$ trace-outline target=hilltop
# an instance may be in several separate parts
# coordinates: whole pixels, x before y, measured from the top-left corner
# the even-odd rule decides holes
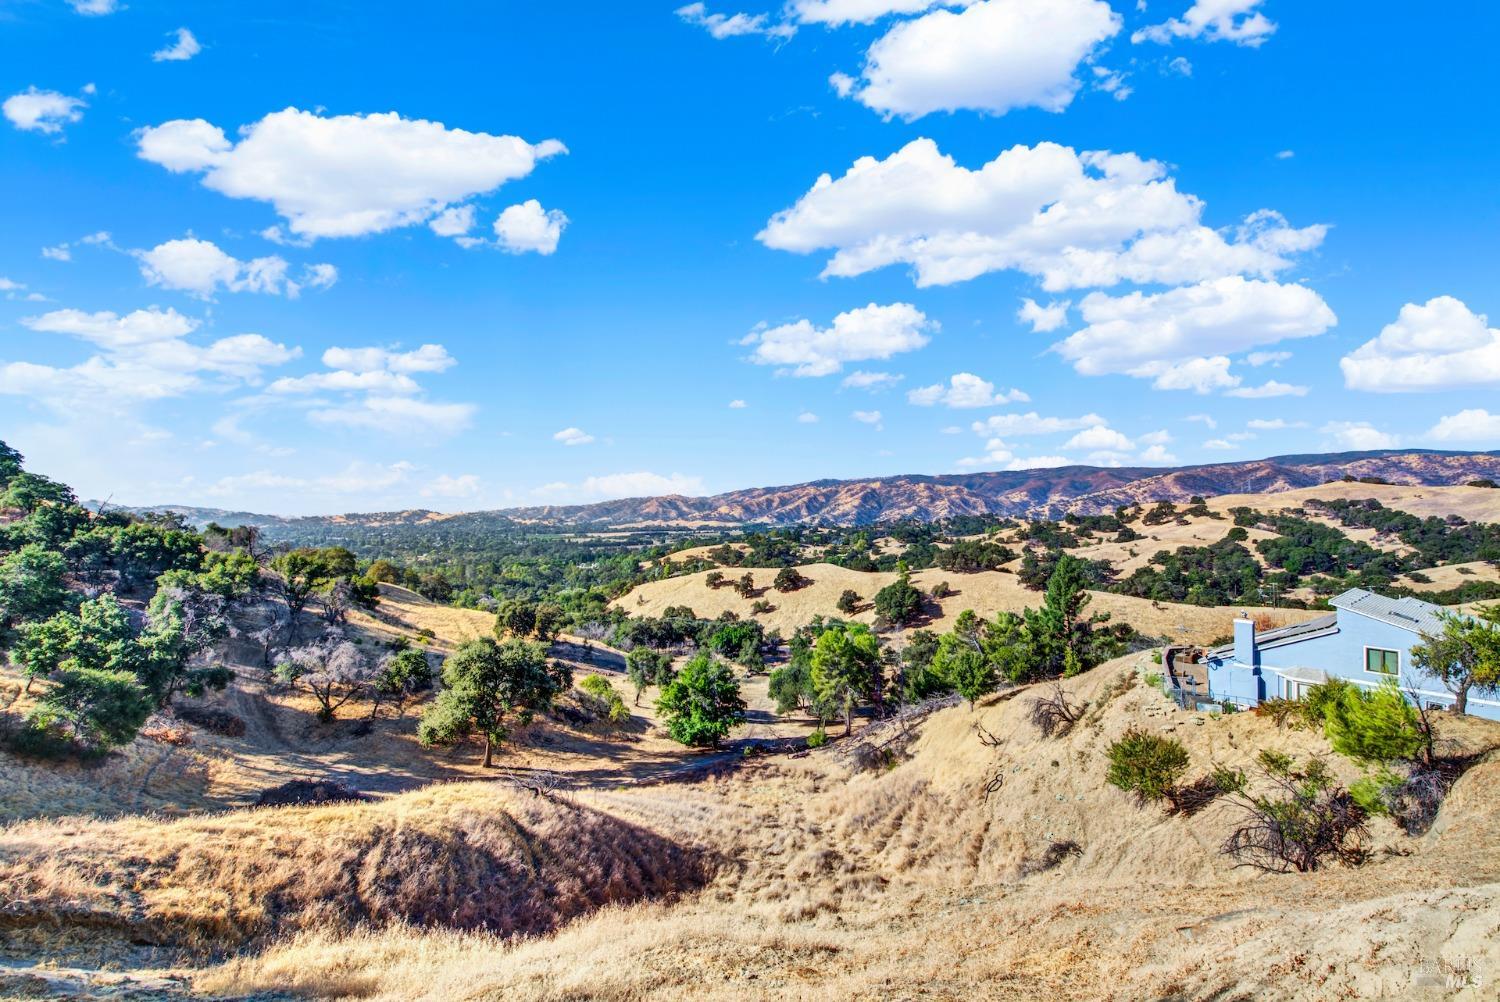
[[[1480,478],[1500,479],[1500,452],[1465,453],[1424,450],[1383,451],[1288,456],[1174,468],[1065,466],[1057,468],[950,475],[907,475],[849,480],[823,480],[795,485],[738,490],[706,497],[671,496],[621,499],[583,505],[527,507],[446,515],[424,510],[294,518],[175,505],[148,506],[137,511],[173,511],[199,526],[210,521],[261,526],[270,538],[295,540],[351,528],[404,530],[436,528],[455,533],[490,527],[541,525],[576,527],[707,526],[827,524],[844,526],[881,524],[904,520],[933,521],[964,515],[992,515],[1054,518],[1070,512],[1093,514],[1111,511],[1120,505],[1231,494],[1280,492],[1321,485],[1347,477],[1410,485],[1458,485]]]

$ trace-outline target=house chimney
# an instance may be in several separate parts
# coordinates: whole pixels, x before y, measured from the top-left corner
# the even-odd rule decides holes
[[[1241,617],[1236,619],[1234,623],[1234,659],[1237,663],[1248,666],[1254,666],[1256,662],[1256,631],[1254,621],[1248,618]]]

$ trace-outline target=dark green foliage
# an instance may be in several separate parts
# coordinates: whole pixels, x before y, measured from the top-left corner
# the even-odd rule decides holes
[[[52,684],[28,716],[28,724],[43,731],[62,729],[87,748],[103,750],[130,742],[153,711],[155,705],[150,693],[131,671],[72,666],[59,669],[52,677]]]
[[[664,687],[656,705],[667,726],[668,734],[676,741],[692,747],[716,747],[732,728],[743,721],[746,707],[731,669],[706,653],[701,653],[688,661],[675,678]]]
[[[898,627],[906,626],[919,617],[923,606],[923,596],[910,582],[909,571],[904,564],[898,568],[898,579],[877,592],[874,599],[875,613],[880,620]]]
[[[671,658],[667,655],[642,645],[634,647],[627,653],[626,668],[627,677],[635,690],[635,703],[639,706],[640,698],[646,688],[653,685],[662,686],[669,682],[672,676]]]
[[[812,582],[794,567],[785,567],[779,571],[773,583],[773,587],[780,592],[793,592],[805,587]]]
[[[1199,547],[1183,547],[1171,552],[1163,550],[1153,556],[1148,566],[1139,568],[1114,589],[1125,594],[1158,600],[1212,606],[1247,600],[1258,602],[1262,569],[1250,551],[1233,539],[1227,538],[1215,544]]]
[[[845,589],[841,593],[836,605],[836,610],[846,615],[852,615],[857,612],[859,605],[862,600],[861,596],[855,591],[851,589]]]
[[[371,683],[372,701],[371,718],[375,717],[382,705],[395,705],[398,717],[403,716],[407,703],[418,694],[431,688],[436,676],[426,654],[413,648],[408,647],[393,652],[381,662]]]
[[[450,744],[476,733],[485,740],[484,767],[493,765],[493,747],[505,740],[513,726],[528,724],[535,714],[550,708],[555,697],[571,684],[570,673],[560,666],[549,666],[544,649],[539,644],[513,639],[500,644],[489,637],[463,643],[445,663],[442,674],[445,687],[423,716],[417,732],[422,744]]]
[[[1080,568],[1088,587],[1098,589],[1109,588],[1113,582],[1115,574],[1113,567],[1108,561],[1084,559],[1071,556],[1058,549],[1048,549],[1044,550],[1028,549],[1024,556],[1018,578],[1025,587],[1034,590],[1044,590],[1062,558],[1066,556]]]
[[[18,624],[43,620],[64,608],[68,597],[65,581],[66,563],[59,554],[47,550],[38,544],[28,544],[0,560],[0,634],[13,628]]]
[[[878,640],[867,626],[858,623],[840,625],[824,630],[818,637],[811,654],[811,682],[817,701],[826,706],[837,706],[844,718],[846,735],[851,732],[853,710],[860,704],[879,700],[882,696],[883,684]]]
[[[1394,680],[1387,679],[1377,688],[1367,689],[1351,686],[1343,687],[1338,699],[1327,701],[1323,708],[1326,733],[1335,751],[1362,761],[1379,762],[1420,760],[1432,764],[1432,736],[1416,709],[1405,697]]]
[[[1169,800],[1177,788],[1189,765],[1189,756],[1185,748],[1176,740],[1140,730],[1130,730],[1120,739],[1112,743],[1106,752],[1109,762],[1106,778],[1109,783],[1126,792],[1135,794],[1141,803]]]
[[[1016,553],[1007,547],[992,542],[980,540],[963,540],[938,551],[934,564],[941,569],[957,573],[974,573],[982,571],[994,570],[1016,558]]]

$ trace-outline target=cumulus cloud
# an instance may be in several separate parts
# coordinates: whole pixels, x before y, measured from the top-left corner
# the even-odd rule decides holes
[[[704,28],[713,38],[722,40],[729,37],[760,35],[775,39],[790,38],[796,31],[795,25],[784,22],[775,22],[766,14],[750,14],[742,13],[726,14],[709,12],[703,2],[695,2],[679,8],[674,12],[685,22]]]
[[[1086,326],[1053,346],[1082,375],[1121,373],[1152,380],[1160,389],[1192,389],[1198,392],[1238,386],[1240,378],[1229,374],[1229,355],[1285,340],[1319,335],[1337,323],[1335,315],[1318,294],[1302,286],[1230,276],[1153,294],[1137,291],[1121,297],[1092,292],[1080,305]]]
[[[1326,436],[1339,448],[1356,451],[1390,449],[1399,446],[1399,438],[1395,435],[1381,431],[1366,421],[1335,421],[1325,424],[1320,431]]]
[[[568,427],[557,432],[552,436],[554,440],[559,442],[566,446],[573,447],[589,444],[595,442],[595,437],[579,428],[575,427]]]
[[[1268,365],[1275,367],[1292,357],[1292,353],[1285,351],[1264,351],[1262,352],[1252,352],[1247,355],[1245,361],[1254,368]]]
[[[1324,225],[1293,229],[1281,215],[1265,209],[1251,215],[1230,236],[1202,225],[1203,201],[1179,191],[1163,164],[1127,153],[1083,152],[1051,143],[1015,146],[975,171],[957,164],[930,139],[916,139],[883,160],[861,157],[839,179],[825,173],[793,206],[774,215],[756,238],[768,247],[803,254],[832,249],[822,277],[852,277],[895,264],[909,265],[918,286],[947,285],[995,271],[1014,270],[1039,278],[1047,291],[1109,286],[1121,282],[1178,284],[1231,275],[1270,277],[1292,265],[1294,255],[1318,247],[1327,232]]]
[[[891,15],[908,15],[922,13],[938,5],[957,6],[962,4],[947,3],[942,0],[792,0],[788,9],[798,21],[805,24],[822,24],[834,27],[850,24],[869,24]]]
[[[358,348],[332,347],[323,352],[322,361],[330,368],[362,373],[384,370],[402,374],[444,372],[457,362],[441,344],[425,344],[416,349],[403,352],[381,347],[362,347]]]
[[[629,497],[639,497],[671,495],[700,496],[703,492],[703,482],[700,477],[674,473],[667,475],[641,471],[588,477],[582,482],[581,489],[584,494],[611,499]]]
[[[808,424],[814,424],[819,422],[819,417],[814,413],[805,411],[798,414],[797,419],[797,423]]]
[[[430,229],[439,236],[456,237],[467,235],[474,226],[476,209],[473,205],[462,205],[448,208],[437,214],[428,224]]]
[[[1251,399],[1262,399],[1286,396],[1306,396],[1309,391],[1309,387],[1290,384],[1275,380],[1270,380],[1258,386],[1239,387],[1226,391],[1226,396]]]
[[[48,134],[59,134],[65,125],[81,121],[86,104],[83,100],[53,91],[40,90],[33,86],[24,91],[11,96],[0,105],[0,111],[17,129]]]
[[[211,298],[219,289],[235,292],[253,292],[296,297],[304,287],[327,288],[336,283],[338,271],[331,263],[305,266],[301,281],[294,281],[288,276],[289,264],[285,259],[274,255],[243,261],[229,255],[212,242],[189,237],[165,242],[149,250],[133,252],[139,262],[142,275],[150,285],[186,292],[203,299]]]
[[[480,480],[476,474],[465,474],[456,476],[444,474],[433,479],[421,488],[420,493],[423,497],[458,499],[474,497],[480,492]]]
[[[1052,434],[1108,425],[1104,418],[1092,413],[1073,418],[1045,416],[1033,412],[993,415],[981,421],[974,422],[971,427],[976,434],[991,436],[1030,436]]]
[[[452,206],[529,174],[540,161],[567,151],[556,139],[533,144],[514,136],[500,136],[447,128],[441,123],[403,117],[395,113],[327,117],[293,108],[269,114],[242,130],[238,142],[231,142],[222,129],[202,119],[176,120],[143,129],[138,135],[138,155],[173,172],[199,172],[205,186],[229,197],[271,202],[295,236],[306,238],[359,236],[430,221]]]
[[[1026,297],[1016,315],[1018,320],[1031,326],[1032,331],[1036,333],[1048,333],[1059,329],[1067,324],[1068,310],[1071,305],[1069,301],[1054,302],[1042,307],[1032,299]]]
[[[201,46],[191,31],[185,27],[180,27],[167,36],[174,39],[173,43],[153,53],[152,58],[154,62],[175,61],[185,61],[189,60],[201,52]]]
[[[535,198],[506,208],[495,221],[494,228],[500,247],[510,253],[534,252],[545,256],[555,252],[564,228],[569,222],[568,217],[559,210],[545,210]]]
[[[929,333],[937,328],[937,324],[911,304],[899,303],[884,306],[872,304],[838,314],[829,327],[819,328],[806,319],[773,327],[760,325],[739,343],[755,348],[748,359],[758,365],[775,365],[794,376],[813,377],[830,375],[840,371],[845,363],[887,359],[896,354],[917,350],[930,342]]]
[[[1500,414],[1492,414],[1481,408],[1463,409],[1455,414],[1442,417],[1427,434],[1429,438],[1446,442],[1451,441],[1490,444],[1500,443]]]
[[[1016,389],[997,391],[995,385],[974,374],[965,372],[953,375],[946,386],[941,383],[908,391],[908,402],[920,406],[932,406],[940,404],[955,409],[988,407],[1017,402],[1028,402],[1031,398],[1025,393]]]
[[[746,401],[742,399],[734,399],[729,402],[728,407],[731,409],[744,409],[748,407],[748,405]]]
[[[239,497],[254,493],[263,493],[281,498],[288,492],[317,497],[360,495],[391,488],[407,483],[417,468],[411,462],[399,461],[391,464],[352,463],[341,471],[317,476],[306,477],[264,470],[220,478],[208,487],[204,493],[212,497]]]
[[[300,355],[300,349],[276,343],[258,334],[238,334],[202,344],[187,340],[200,323],[171,309],[150,308],[122,315],[107,311],[91,313],[68,308],[22,319],[22,325],[33,331],[71,336],[93,345],[100,351],[73,367],[56,367],[20,361],[0,362],[0,393],[32,397],[68,415],[82,408],[122,412],[136,404],[186,395],[226,384],[258,382],[264,369],[284,364]]]
[[[1306,422],[1290,422],[1282,418],[1272,419],[1252,419],[1247,422],[1247,427],[1259,431],[1271,431],[1305,427]]]
[[[1084,429],[1073,436],[1063,445],[1064,449],[1078,449],[1096,452],[1104,451],[1125,453],[1135,448],[1134,444],[1128,437],[1106,425],[1096,425]]]
[[[1132,43],[1151,42],[1166,45],[1179,38],[1226,41],[1249,47],[1259,47],[1275,32],[1277,25],[1258,10],[1264,0],[1195,0],[1182,16],[1133,32]]]
[[[958,11],[939,9],[897,24],[868,48],[858,81],[840,73],[835,80],[835,88],[885,116],[912,120],[934,112],[967,109],[998,115],[1026,106],[1057,112],[1068,107],[1081,85],[1075,70],[1120,30],[1121,20],[1104,0],[979,0]]]
[[[112,14],[121,8],[118,0],[67,0],[76,13],[87,16],[100,16]]]
[[[876,430],[882,430],[882,413],[878,410],[854,410],[851,415],[852,419],[858,422],[870,425],[875,426]]]
[[[1439,296],[1422,305],[1410,304],[1403,306],[1396,321],[1386,326],[1379,335],[1339,361],[1348,388],[1377,392],[1439,391],[1459,388],[1500,386],[1500,330],[1489,326],[1488,316],[1471,311],[1462,301],[1450,296]]]
[[[858,370],[851,373],[841,381],[841,386],[848,388],[863,389],[875,392],[891,388],[903,380],[905,376],[886,372],[877,372]]]
[[[432,402],[403,396],[368,396],[360,400],[339,406],[322,407],[309,411],[309,419],[320,424],[378,431],[390,434],[414,437],[433,434],[450,435],[463,430],[471,424],[476,408],[473,404]]]

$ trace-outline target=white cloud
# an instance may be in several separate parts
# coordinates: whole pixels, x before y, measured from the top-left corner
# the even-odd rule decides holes
[[[475,208],[472,204],[449,207],[436,215],[429,223],[429,228],[437,235],[447,237],[456,237],[465,235],[473,228],[475,220]]]
[[[1208,41],[1228,41],[1244,46],[1259,47],[1275,32],[1277,26],[1258,10],[1264,0],[1196,0],[1181,17],[1138,30],[1132,36],[1132,43],[1147,41],[1168,45],[1176,38],[1201,39]]]
[[[564,228],[570,220],[561,210],[545,210],[535,198],[525,202],[506,208],[495,221],[494,228],[500,248],[512,253],[534,252],[546,256],[555,252]]]
[[[233,292],[253,292],[296,297],[303,287],[326,288],[337,282],[337,270],[332,264],[316,264],[305,267],[302,282],[294,281],[288,277],[289,264],[285,259],[274,255],[243,261],[229,255],[212,242],[190,237],[165,242],[149,250],[132,252],[140,263],[141,274],[150,285],[185,292],[206,300],[221,288]]]
[[[1120,30],[1121,20],[1104,0],[979,0],[957,12],[941,9],[898,23],[868,48],[858,82],[843,75],[835,84],[842,92],[887,117],[914,119],[933,112],[967,109],[998,115],[1023,106],[1058,112],[1069,106],[1080,85],[1074,71]]]
[[[201,52],[201,46],[191,31],[185,27],[181,27],[168,35],[169,38],[176,38],[174,42],[153,53],[152,58],[154,62],[173,61],[185,61],[190,59]]]
[[[307,394],[325,391],[355,393],[374,393],[390,395],[408,395],[420,392],[420,386],[407,375],[383,371],[354,372],[341,370],[334,371],[313,373],[298,377],[285,377],[274,381],[265,389],[268,394],[283,396]]]
[[[1367,421],[1334,421],[1326,424],[1321,428],[1321,432],[1332,440],[1339,448],[1358,451],[1388,449],[1395,448],[1400,444],[1397,436],[1380,431]]]
[[[1186,416],[1183,420],[1194,423],[1201,423],[1210,429],[1217,429],[1217,421],[1213,416],[1206,414],[1194,414]]]
[[[1287,160],[1295,157],[1295,151],[1288,149],[1284,149],[1276,153],[1276,158],[1280,160]]]
[[[1284,340],[1319,335],[1337,323],[1334,313],[1316,293],[1306,287],[1230,276],[1154,294],[1136,292],[1117,297],[1095,292],[1084,298],[1080,308],[1087,326],[1052,346],[1083,375],[1122,373],[1155,380],[1158,388],[1202,391],[1239,385],[1239,378],[1228,374],[1228,355]]]
[[[476,474],[465,474],[456,476],[444,474],[435,478],[421,489],[420,493],[423,497],[446,498],[467,498],[476,496],[480,490],[480,481]]]
[[[1226,391],[1226,396],[1251,399],[1263,399],[1287,396],[1306,396],[1309,391],[1309,387],[1290,384],[1275,380],[1270,380],[1260,386],[1248,387],[1240,387]]]
[[[1226,439],[1221,438],[1208,440],[1203,443],[1203,448],[1220,451],[1232,451],[1237,449],[1238,445],[1233,442]]]
[[[908,391],[908,402],[920,406],[931,406],[939,404],[955,409],[989,407],[1015,402],[1028,402],[1031,398],[1021,390],[1013,389],[997,392],[994,384],[971,373],[957,373],[951,377],[948,385],[937,384]]]
[[[0,393],[32,397],[67,415],[74,416],[81,410],[100,410],[122,414],[135,404],[174,397],[221,386],[225,381],[255,383],[264,369],[298,358],[301,350],[273,342],[258,334],[238,334],[201,345],[187,340],[200,323],[175,311],[152,307],[122,316],[109,311],[90,313],[68,308],[21,320],[22,325],[36,332],[69,335],[94,345],[100,352],[71,367],[63,368],[18,361],[0,363]]]
[[[574,447],[589,444],[595,442],[595,437],[576,427],[568,427],[557,432],[552,436],[554,440],[560,442],[567,447]]]
[[[1064,327],[1068,320],[1068,310],[1071,305],[1069,301],[1054,302],[1042,307],[1032,299],[1026,297],[1016,315],[1018,320],[1030,325],[1034,333],[1048,333]]]
[[[553,139],[534,145],[516,137],[469,132],[426,120],[404,118],[395,113],[326,117],[292,108],[270,114],[242,130],[238,143],[231,142],[222,129],[202,119],[175,120],[141,130],[138,136],[138,156],[174,172],[201,172],[203,185],[230,197],[271,202],[294,235],[307,238],[363,235],[430,221],[452,205],[530,174],[539,161],[567,151],[563,144]]]
[[[883,160],[861,157],[837,180],[826,173],[793,206],[774,215],[756,238],[768,247],[804,254],[831,249],[822,277],[852,277],[898,263],[911,266],[917,286],[947,285],[994,271],[1017,270],[1040,279],[1046,291],[1107,286],[1122,282],[1176,284],[1239,274],[1268,277],[1291,266],[1293,255],[1318,247],[1327,231],[1321,224],[1294,230],[1279,214],[1265,209],[1251,214],[1230,238],[1201,224],[1204,202],[1178,190],[1165,165],[1127,153],[1083,152],[1051,143],[1013,147],[975,171],[958,165],[930,139],[916,139]]]
[[[665,476],[650,472],[641,471],[588,477],[582,482],[581,489],[584,494],[605,498],[642,497],[669,495],[699,496],[704,492],[702,478],[675,473]]]
[[[399,373],[436,373],[445,371],[457,363],[442,345],[426,344],[411,351],[401,352],[379,347],[346,348],[336,347],[326,349],[321,360],[331,368],[363,373],[382,370]]]
[[[1177,462],[1177,456],[1169,451],[1162,444],[1154,444],[1142,451],[1138,458],[1140,462],[1150,465],[1171,464]]]
[[[874,372],[859,370],[849,374],[841,382],[841,386],[848,388],[863,389],[875,392],[891,388],[903,380],[905,376],[884,372]]]
[[[965,457],[957,461],[955,465],[960,468],[975,468],[990,467],[1011,470],[1024,470],[1057,467],[1071,464],[1072,460],[1065,456],[1047,455],[1024,457],[1017,456],[1002,439],[992,438],[986,443],[984,455],[974,457]]]
[[[40,90],[33,86],[24,91],[11,96],[0,105],[0,111],[17,129],[52,134],[59,134],[65,125],[81,121],[86,104],[83,100],[56,92]]]
[[[922,13],[940,4],[947,6],[963,4],[951,4],[941,0],[792,0],[788,8],[799,22],[806,24],[818,23],[834,27],[850,24],[869,24],[889,15],[906,15]]]
[[[1260,431],[1272,431],[1306,427],[1306,422],[1290,422],[1282,418],[1272,419],[1252,419],[1247,422],[1247,427]]]
[[[248,492],[265,492],[280,496],[290,492],[322,496],[339,496],[361,494],[388,489],[408,482],[416,467],[409,462],[400,461],[387,465],[354,462],[340,472],[314,477],[302,477],[264,470],[220,478],[205,490],[206,494],[214,497],[241,496]]]
[[[1463,302],[1451,296],[1439,296],[1422,305],[1410,304],[1403,306],[1396,321],[1386,326],[1378,336],[1339,361],[1348,388],[1377,392],[1438,391],[1477,386],[1500,386],[1500,330],[1489,326],[1488,316],[1471,311]]]
[[[68,262],[72,260],[71,250],[67,244],[62,244],[52,247],[44,247],[41,252],[41,256],[45,259],[63,262]]]
[[[797,422],[804,424],[814,424],[819,422],[819,417],[814,413],[804,411],[797,416]]]
[[[748,407],[748,405],[744,399],[734,399],[729,402],[728,407],[731,409],[744,409]]]
[[[67,0],[76,13],[87,16],[100,16],[112,14],[121,8],[118,0]]]
[[[829,328],[818,328],[805,319],[775,327],[759,326],[739,343],[755,346],[749,360],[756,364],[781,366],[795,376],[804,377],[826,376],[838,372],[846,362],[887,359],[896,354],[917,350],[929,342],[928,332],[936,329],[937,323],[910,304],[900,303],[883,306],[872,304],[838,314]]]
[[[1292,357],[1292,353],[1285,351],[1271,351],[1269,352],[1252,352],[1247,355],[1245,361],[1253,367],[1260,367],[1265,365],[1278,366]]]
[[[309,418],[316,423],[371,430],[417,437],[427,434],[453,434],[470,426],[476,408],[473,404],[432,402],[406,397],[385,397],[371,396],[349,404],[315,409],[309,412]]]
[[[1105,425],[1095,425],[1079,432],[1062,446],[1066,449],[1076,449],[1093,451],[1128,452],[1134,448],[1134,443],[1123,434]]]
[[[1429,438],[1441,441],[1473,442],[1493,445],[1500,442],[1500,414],[1492,414],[1481,408],[1464,409],[1455,414],[1442,417],[1427,434]]]
[[[852,412],[851,416],[855,421],[866,424],[873,425],[879,430],[882,420],[882,413],[878,410],[856,410]]]
[[[674,12],[685,22],[704,28],[715,40],[739,36],[761,35],[777,39],[785,39],[795,34],[796,26],[783,22],[774,22],[765,14],[734,13],[730,15],[708,12],[703,2],[695,2],[679,8]]]
[[[1173,441],[1173,436],[1165,429],[1161,429],[1156,431],[1145,434],[1138,437],[1138,441],[1142,444],[1149,445],[1166,445]]]
[[[971,427],[976,434],[992,436],[1020,436],[1052,434],[1106,425],[1105,419],[1093,413],[1074,418],[1043,416],[1033,412],[993,415],[981,421],[974,422]]]

